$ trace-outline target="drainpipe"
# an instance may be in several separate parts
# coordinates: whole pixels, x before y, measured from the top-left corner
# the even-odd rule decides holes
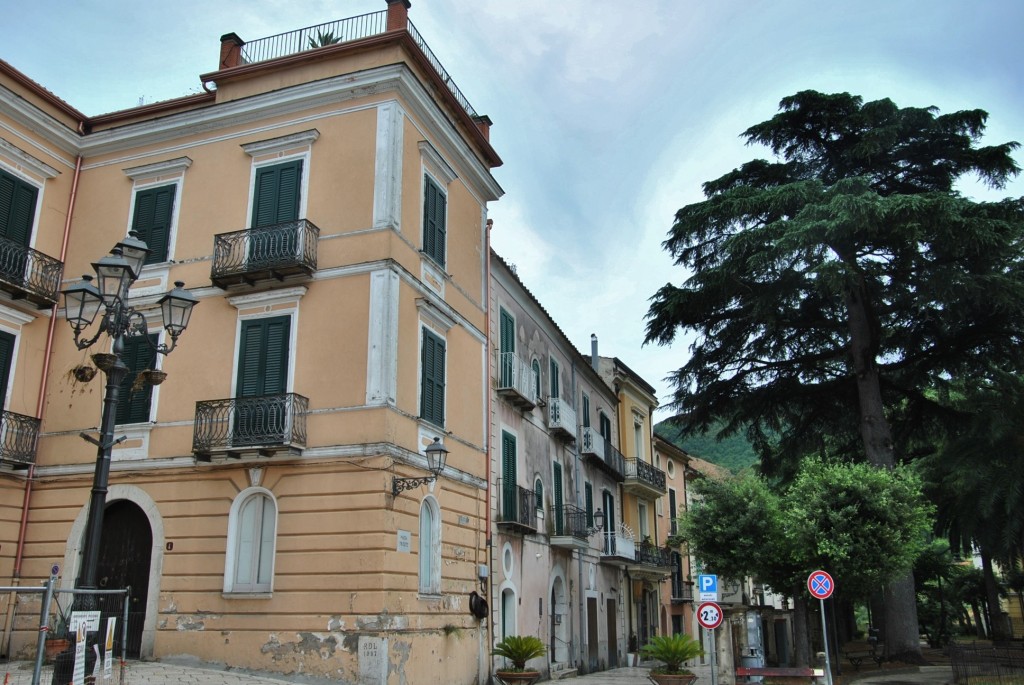
[[[491,478],[492,460],[491,456],[492,434],[492,406],[490,380],[491,349],[490,338],[491,291],[491,231],[493,227],[493,219],[487,218],[485,226],[485,320],[484,324],[485,340],[485,350],[487,375],[485,447],[487,458],[487,481],[485,497],[485,545],[487,552],[487,561],[490,569],[496,568],[492,541],[491,520]],[[490,679],[493,661],[490,656],[491,646],[493,642],[493,608],[492,613],[485,619],[485,647],[484,651],[487,665],[487,679]],[[497,606],[493,592],[493,575],[489,572],[485,581],[486,587],[482,589],[492,606]],[[478,676],[478,683],[483,682]]]
[[[19,586],[20,582],[32,488],[34,480],[35,465],[33,462],[29,468],[26,479],[16,553],[12,575],[12,586]],[[48,377],[56,323],[58,316],[58,307],[56,303],[52,308],[49,322],[41,375],[40,388],[37,401],[36,416],[41,420],[44,412]],[[79,154],[76,160],[60,254],[61,264],[65,262],[73,213],[83,159]],[[10,646],[11,628],[16,601],[14,596],[9,604],[3,642],[5,648]],[[79,134],[84,132],[84,121],[79,123]]]

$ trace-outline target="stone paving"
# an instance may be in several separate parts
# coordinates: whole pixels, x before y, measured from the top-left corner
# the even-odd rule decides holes
[[[131,661],[126,664],[124,680],[119,680],[117,664],[111,681],[99,681],[98,685],[260,685],[293,685],[297,683],[323,684],[330,681],[300,676],[289,676],[266,674],[255,674],[219,669],[209,666],[151,662]],[[836,683],[864,685],[946,685],[952,682],[952,672],[950,666],[925,666],[918,669],[869,671],[861,671],[838,678]],[[647,667],[626,667],[568,678],[565,685],[650,685]],[[27,685],[31,683],[32,667],[30,663],[0,664],[0,676],[7,676],[0,682],[4,685]],[[699,685],[711,685],[710,666],[694,666]],[[51,685],[51,669],[45,667],[40,685]]]

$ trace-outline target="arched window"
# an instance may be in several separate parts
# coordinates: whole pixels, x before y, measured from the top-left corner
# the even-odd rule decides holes
[[[542,397],[541,390],[541,378],[540,365],[538,359],[533,359],[532,364],[532,368],[534,379],[535,391],[536,397],[538,400]]]
[[[542,480],[538,476],[535,480],[535,497],[536,501],[535,506],[538,511],[543,511],[544,507],[544,489]]]
[[[420,515],[419,544],[419,590],[421,594],[437,595],[441,594],[441,583],[440,572],[441,568],[440,511],[435,499],[427,496],[421,504]]]
[[[277,509],[275,500],[270,492],[262,488],[250,488],[237,495],[229,514],[229,524],[227,554],[224,585],[224,591],[228,593],[267,593],[272,591],[276,538]]]

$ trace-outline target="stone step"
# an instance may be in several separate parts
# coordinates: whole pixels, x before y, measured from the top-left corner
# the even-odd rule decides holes
[[[553,680],[560,680],[568,678],[575,678],[578,674],[578,669],[572,668],[561,669],[563,670],[554,671],[550,674]]]

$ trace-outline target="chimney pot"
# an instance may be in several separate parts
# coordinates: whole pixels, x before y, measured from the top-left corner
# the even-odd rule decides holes
[[[387,31],[407,29],[408,21],[408,10],[411,6],[411,0],[386,0],[387,4],[387,14],[386,29]]]
[[[242,61],[241,48],[246,44],[236,33],[228,33],[221,36],[221,42],[219,70],[231,68],[240,65]]]

